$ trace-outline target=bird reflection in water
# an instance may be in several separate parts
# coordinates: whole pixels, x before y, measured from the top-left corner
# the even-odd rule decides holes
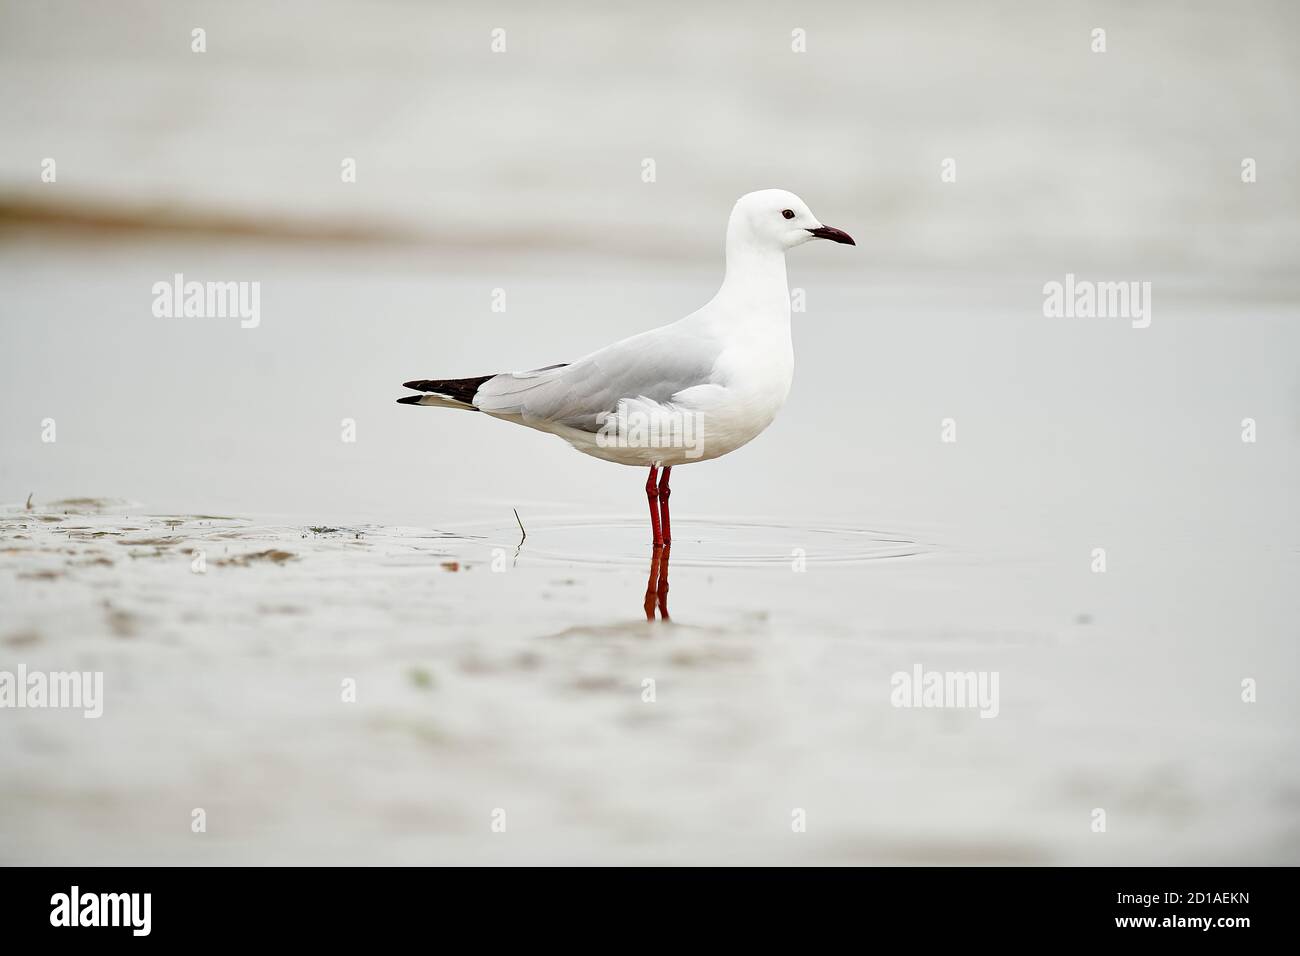
[[[644,605],[647,621],[655,621],[655,611],[657,606],[660,618],[664,620],[669,620],[667,601],[669,586],[668,577],[671,546],[653,548]]]

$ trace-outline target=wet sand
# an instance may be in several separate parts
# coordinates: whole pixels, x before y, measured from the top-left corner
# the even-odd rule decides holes
[[[0,723],[6,766],[0,849],[6,863],[455,863],[551,862],[1062,863],[1285,863],[1297,860],[1294,703],[1276,696],[1284,675],[1265,626],[1224,631],[1222,617],[1183,588],[1200,563],[1173,554],[1144,566],[1140,587],[1022,555],[975,553],[967,543],[890,532],[681,518],[669,559],[668,620],[644,620],[651,552],[638,516],[598,520],[532,519],[522,546],[512,517],[460,528],[311,525],[237,517],[162,515],[88,500],[12,509],[0,517],[0,595],[7,610],[0,651],[30,668],[103,670],[104,717],[91,721],[69,711],[8,711]],[[917,662],[928,668],[995,670],[1001,674],[1000,714],[892,708],[889,675]],[[1237,680],[1258,670],[1265,700],[1242,705]],[[1090,812],[1099,805],[1109,812],[1109,833],[1089,832]],[[794,571],[786,543],[805,541],[806,570]],[[193,808],[207,811],[207,833],[190,832]],[[1259,586],[1283,595],[1283,567]],[[795,808],[807,812],[807,833],[790,831]],[[493,814],[504,809],[506,833],[492,833]],[[355,681],[355,702],[343,702],[344,681]],[[1282,608],[1258,607],[1255,622]]]

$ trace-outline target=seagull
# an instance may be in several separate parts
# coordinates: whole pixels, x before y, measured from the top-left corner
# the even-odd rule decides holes
[[[577,360],[530,370],[450,379],[424,379],[405,382],[403,387],[421,392],[396,399],[399,403],[477,411],[559,436],[579,451],[606,461],[650,469],[646,485],[654,549],[670,547],[669,480],[673,467],[721,457],[747,444],[769,426],[789,394],[794,367],[785,251],[817,238],[855,246],[847,232],[823,224],[796,194],[768,188],[742,195],[733,208],[727,224],[725,276],[719,290],[707,304],[679,321],[626,338]]]

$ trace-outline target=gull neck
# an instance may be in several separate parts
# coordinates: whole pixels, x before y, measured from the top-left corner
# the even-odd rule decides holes
[[[717,298],[728,304],[763,313],[789,316],[789,296],[784,250],[760,245],[747,236],[729,235],[726,250],[726,267],[724,279]]]

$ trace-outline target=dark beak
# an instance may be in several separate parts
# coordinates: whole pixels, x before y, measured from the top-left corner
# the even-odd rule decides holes
[[[825,226],[807,230],[813,235],[819,238],[828,239],[838,243],[842,243],[852,245],[857,245],[852,237],[842,230],[833,227]]]

